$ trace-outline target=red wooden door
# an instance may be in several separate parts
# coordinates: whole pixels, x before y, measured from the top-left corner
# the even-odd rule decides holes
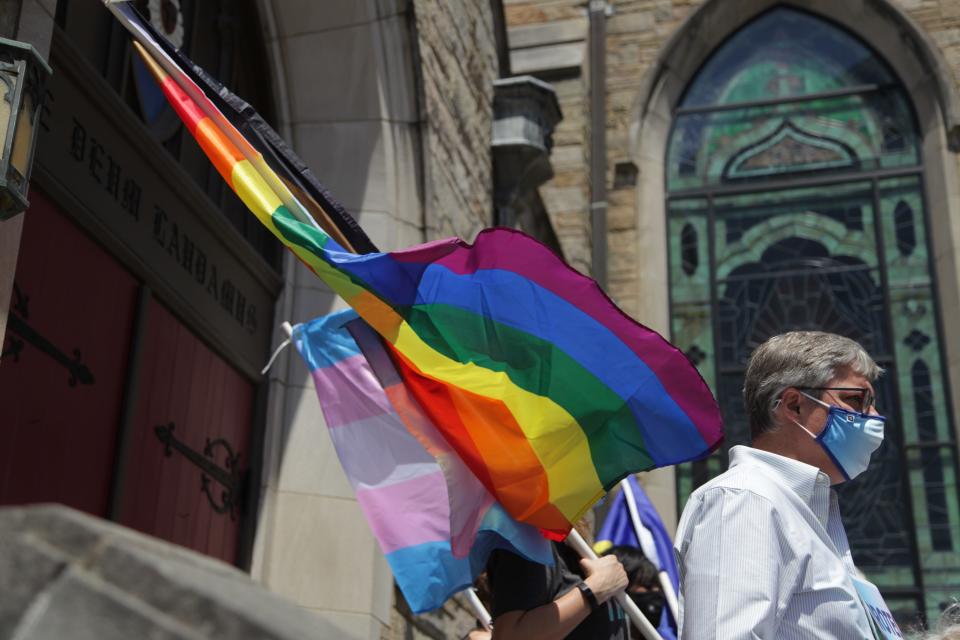
[[[105,517],[110,493],[115,450],[138,283],[120,264],[66,217],[42,192],[35,188],[30,193],[31,206],[25,218],[12,299],[0,366],[0,504],[58,502]]]
[[[224,505],[224,495],[239,500],[240,486],[230,495],[229,482],[239,483],[247,468],[254,386],[204,344],[157,300],[149,301],[144,323],[137,329],[134,320],[140,283],[115,259],[57,209],[45,195],[34,188],[22,238],[16,280],[0,364],[0,504],[58,502],[106,518],[112,490],[121,492],[119,521],[144,532],[234,563],[236,559],[240,524],[239,506]],[[133,390],[129,356],[134,331],[143,331],[137,388]],[[116,461],[120,430],[127,428],[125,477],[117,477]],[[158,438],[156,427],[171,425],[179,447],[169,448]],[[120,425],[123,402],[136,398],[131,425]]]
[[[234,480],[240,481],[247,468],[254,388],[252,384],[204,344],[162,305],[154,301],[149,308],[140,377],[140,389],[132,435],[120,520],[123,524],[233,563],[236,558],[240,526],[239,507],[229,508],[229,491],[209,470],[210,463],[228,473],[233,470]],[[157,432],[165,433],[170,424],[178,446],[166,446]],[[236,456],[232,463],[227,460],[231,452]],[[197,462],[197,455],[206,461]]]

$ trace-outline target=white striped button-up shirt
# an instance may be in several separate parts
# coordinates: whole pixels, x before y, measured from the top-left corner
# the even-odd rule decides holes
[[[850,576],[856,572],[840,517],[836,493],[830,487],[829,477],[811,465],[746,446],[736,446],[730,449],[730,469],[693,492],[683,512],[675,541],[681,584],[680,607],[680,640],[714,640],[760,639],[795,640],[812,638],[852,640],[874,638]]]

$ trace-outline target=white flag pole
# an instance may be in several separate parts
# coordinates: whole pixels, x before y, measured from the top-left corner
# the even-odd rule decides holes
[[[475,617],[479,620],[481,624],[487,631],[491,631],[493,627],[492,619],[490,614],[484,606],[475,591],[471,586],[461,592],[465,597],[473,610]]]
[[[633,527],[643,553],[658,568],[658,577],[664,597],[670,612],[674,620],[679,624],[678,600],[668,573],[661,569],[662,565],[651,533],[641,522],[635,501],[635,496],[629,482],[626,477],[620,483],[628,509]]]
[[[663,640],[659,634],[631,598],[625,592],[620,592],[615,596],[617,601],[621,606],[646,640]],[[594,560],[598,558],[592,549],[574,528],[566,538],[566,543],[579,553],[582,558]]]

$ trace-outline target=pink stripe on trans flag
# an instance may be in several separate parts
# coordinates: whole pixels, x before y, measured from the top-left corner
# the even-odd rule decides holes
[[[446,541],[450,539],[450,529],[446,483],[441,471],[434,466],[434,472],[409,479],[401,482],[356,492],[356,496],[384,553],[388,554],[399,549],[429,542]]]
[[[454,557],[468,556],[482,521],[495,500],[454,452],[405,387],[377,336],[367,325],[358,322],[347,325],[355,342],[353,355],[341,344],[341,350],[331,350],[340,359],[329,358],[311,373],[316,385],[328,431],[348,479],[386,554],[408,544],[448,540]]]
[[[409,431],[414,434],[425,450],[435,457],[446,479],[447,486],[456,488],[456,499],[449,500],[449,527],[451,550],[455,558],[468,556],[484,516],[495,500],[489,492],[460,458],[421,409],[404,385],[399,383],[388,387],[385,391]]]

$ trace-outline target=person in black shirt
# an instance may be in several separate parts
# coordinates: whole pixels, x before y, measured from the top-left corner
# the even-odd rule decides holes
[[[580,559],[574,551],[562,544],[553,543],[554,566],[547,566],[532,562],[507,551],[499,550],[492,553],[487,566],[491,590],[495,640],[541,640],[567,638],[574,640],[626,640],[628,636],[627,621],[622,609],[612,598],[628,586],[627,575],[619,561],[612,555],[593,560]]]

